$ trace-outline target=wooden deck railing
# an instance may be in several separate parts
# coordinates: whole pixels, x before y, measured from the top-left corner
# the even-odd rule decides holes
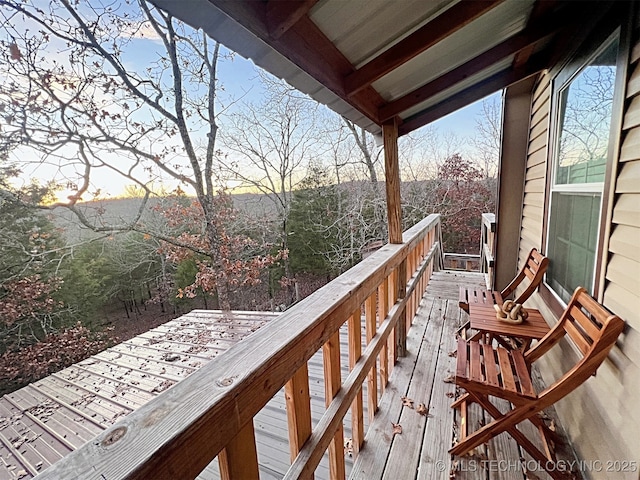
[[[444,269],[449,270],[456,270],[478,272],[480,269],[481,256],[478,254],[462,254],[446,252],[443,253],[444,261]]]
[[[485,278],[488,289],[493,289],[493,281],[494,277],[493,273],[494,267],[494,246],[496,226],[495,214],[491,213],[482,213],[480,252],[481,259],[480,264],[481,272],[485,273]]]
[[[404,233],[403,244],[388,244],[369,257],[185,379],[43,472],[41,479],[195,478],[217,455],[222,479],[246,479],[259,477],[253,418],[284,385],[285,391],[292,465],[284,478],[311,478],[323,455],[328,449],[331,478],[345,478],[343,427],[346,415],[351,409],[353,446],[356,456],[364,441],[363,400],[363,382],[367,381],[368,413],[373,416],[397,356],[402,354],[406,330],[411,324],[432,272],[441,266],[439,215],[431,215]],[[311,419],[307,362],[321,347],[323,351],[326,410],[313,429]],[[341,379],[339,329],[346,323],[349,339],[349,375]],[[362,322],[364,318],[366,343],[362,345]]]

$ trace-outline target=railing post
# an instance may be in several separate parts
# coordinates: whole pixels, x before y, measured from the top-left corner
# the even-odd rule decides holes
[[[361,311],[359,307],[351,316],[348,321],[349,362],[349,368],[352,370],[361,357],[362,347],[361,316]],[[363,445],[364,441],[363,397],[362,389],[360,389],[353,402],[351,407],[352,429],[352,439],[354,451],[359,452]]]
[[[374,291],[367,299],[365,302],[365,325],[367,345],[369,343],[376,333],[377,329],[376,320],[376,292]],[[369,418],[372,422],[378,407],[377,376],[377,369],[374,364],[368,375],[368,402]]]
[[[400,186],[400,178],[397,139],[398,141],[398,122],[395,118],[382,125],[382,129],[384,145],[387,204],[388,218],[389,242],[393,244],[403,244],[402,233],[402,220]],[[405,356],[406,346],[406,311],[401,314],[396,329],[396,354],[401,357]],[[404,298],[406,291],[406,260],[403,260],[398,269],[394,289],[397,293],[397,299]]]
[[[308,371],[308,366],[306,362],[285,385],[285,393],[291,462],[295,459],[303,445],[311,434],[312,428]]]
[[[481,258],[480,263],[480,271],[485,273],[487,288],[493,289],[494,285],[494,255],[495,253],[494,242],[496,226],[495,219],[495,214],[487,213],[482,214],[481,229],[481,237],[480,254]]]
[[[335,396],[341,388],[340,345],[340,334],[338,330],[323,346],[323,355],[326,405],[329,406]],[[330,480],[344,480],[345,476],[344,445],[344,439],[343,426],[341,422],[333,438],[329,447]]]
[[[226,446],[218,455],[220,473],[222,480],[247,479],[259,479],[259,471],[253,422],[254,421],[250,421],[241,429],[235,437],[228,442]]]

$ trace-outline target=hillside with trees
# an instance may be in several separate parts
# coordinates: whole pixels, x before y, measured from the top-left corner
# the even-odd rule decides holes
[[[257,310],[285,309],[361,260],[366,251],[387,241],[383,151],[370,134],[263,72],[251,81],[257,91],[237,98],[228,94],[220,81],[220,67],[234,62],[234,55],[200,31],[195,31],[143,0],[113,5],[61,2],[42,3],[4,1],[0,13],[0,75],[7,80],[0,83],[0,251],[0,383],[8,391],[194,308]],[[494,101],[478,123],[479,138],[473,150],[466,148],[473,142],[429,128],[401,140],[402,202],[405,229],[433,212],[442,214],[444,250],[462,253],[478,253],[480,214],[494,209],[497,147],[490,137],[500,117]],[[105,180],[128,187],[128,198],[118,199],[101,183]]]

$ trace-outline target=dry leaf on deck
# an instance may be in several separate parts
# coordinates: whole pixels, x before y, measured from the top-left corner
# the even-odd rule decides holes
[[[402,427],[400,424],[396,424],[392,422],[391,421],[393,428],[392,433],[394,434],[392,435],[398,434],[402,434]]]
[[[448,398],[454,398],[455,396],[456,395],[452,392],[447,392],[446,395]]]
[[[453,350],[453,351],[448,352],[448,356],[451,357],[456,357],[457,355],[457,350]]]
[[[442,380],[446,383],[455,383],[455,377],[454,375],[450,375],[444,378],[446,379]]]
[[[420,403],[416,409],[416,412],[420,414],[421,415],[426,416],[428,412],[428,410],[424,404],[422,403]]]
[[[403,406],[409,407],[409,408],[413,409],[414,407],[414,401],[411,399],[407,397],[401,397],[402,402]]]
[[[351,438],[345,438],[344,445],[344,455],[346,456],[353,457],[353,453],[354,451],[353,446],[353,442]]]
[[[450,480],[454,480],[456,477],[457,472],[460,471],[460,467],[459,462],[458,460],[453,461],[451,467],[449,474],[449,478]]]

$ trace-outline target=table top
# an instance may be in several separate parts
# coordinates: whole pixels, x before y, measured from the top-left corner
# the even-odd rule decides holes
[[[530,316],[520,324],[515,325],[498,320],[493,305],[481,304],[469,304],[469,311],[470,327],[473,329],[496,334],[519,338],[540,339],[544,337],[548,332],[550,328],[538,310],[525,307]]]

